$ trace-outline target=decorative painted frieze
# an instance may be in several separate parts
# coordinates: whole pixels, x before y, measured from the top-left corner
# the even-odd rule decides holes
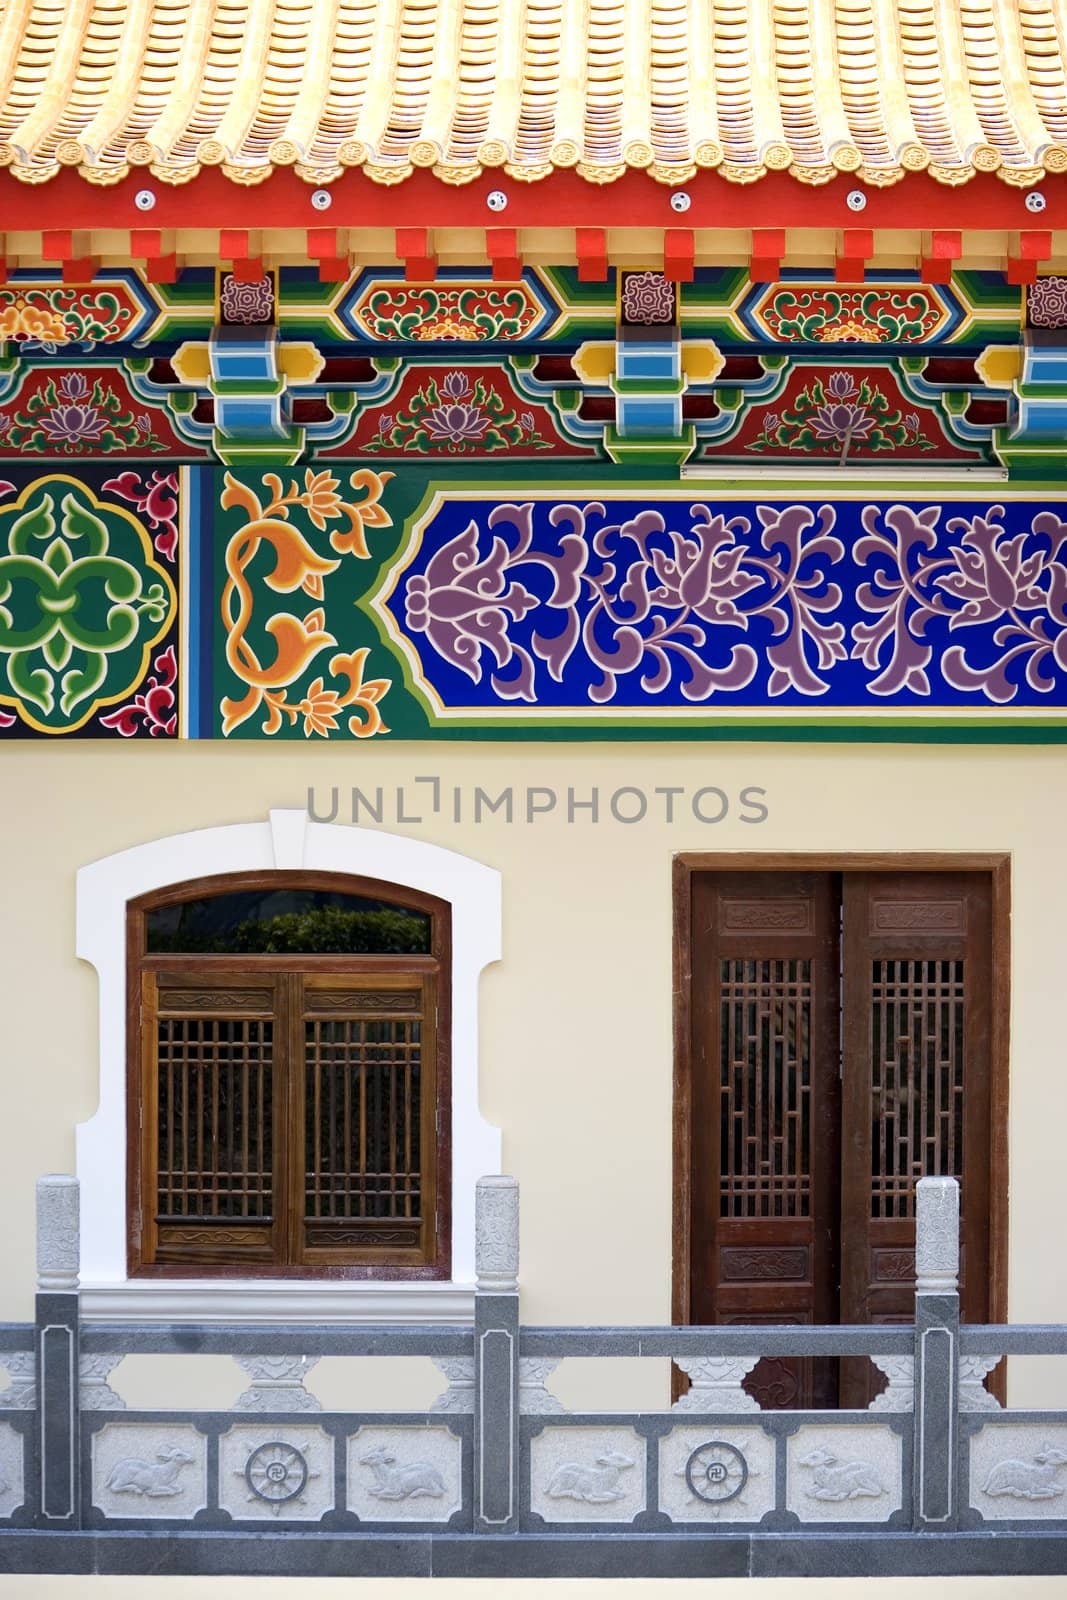
[[[920,737],[1065,738],[1067,684],[1067,506],[1050,496],[1006,491],[998,501],[956,484],[907,499],[801,488],[772,497],[707,484],[610,487],[589,479],[512,478],[495,489],[455,487],[428,468],[341,467],[316,469],[101,468],[43,472],[13,465],[0,480],[0,737],[46,736],[333,740],[483,736],[550,738],[643,735],[745,737],[755,730],[854,738],[900,728]]]

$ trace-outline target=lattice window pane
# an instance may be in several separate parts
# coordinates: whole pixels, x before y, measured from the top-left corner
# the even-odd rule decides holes
[[[421,1214],[422,1021],[420,1016],[388,1017],[367,1014],[308,1018],[305,1022],[305,1109],[306,1153],[305,1208],[307,1218],[370,1221],[400,1219],[417,1222]],[[367,996],[360,1010],[379,1000],[395,1009],[414,1009],[420,997],[414,996]]]
[[[963,1130],[965,984],[963,960],[875,960],[872,975],[871,1045],[872,1133],[871,1216],[889,1218],[914,1216],[914,1187],[920,1176],[962,1176]]]
[[[243,1018],[161,1018],[157,1024],[158,1096],[158,1161],[157,1214],[161,1220],[177,1217],[271,1222],[273,1166],[272,1085],[273,1024],[266,1020]]]
[[[728,959],[720,964],[721,1215],[731,1217],[807,1217],[811,1212],[811,1025],[812,987],[808,960],[764,960]]]

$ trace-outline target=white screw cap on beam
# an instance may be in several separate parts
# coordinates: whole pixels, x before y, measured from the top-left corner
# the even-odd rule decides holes
[[[519,1246],[519,1187],[516,1179],[505,1174],[481,1177],[476,1186],[475,1244],[476,1286],[479,1292],[510,1293],[518,1290]]]
[[[960,1198],[958,1180],[948,1177],[927,1177],[918,1181],[916,1199],[916,1288],[919,1293],[953,1294],[958,1291]]]
[[[80,1186],[77,1178],[64,1174],[50,1174],[38,1179],[36,1194],[38,1292],[46,1293],[76,1292],[79,1284],[80,1246]]]

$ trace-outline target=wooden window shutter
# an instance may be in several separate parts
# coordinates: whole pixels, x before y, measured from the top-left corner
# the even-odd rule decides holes
[[[372,1260],[386,1248],[393,1259],[415,1263],[426,1259],[432,1246],[436,1205],[437,1086],[435,1079],[435,976],[427,971],[302,976],[300,1004],[294,1010],[293,1174],[294,1214],[300,1218],[296,1252],[306,1264]]]
[[[141,973],[140,1192],[137,1197],[141,1260],[194,1271],[215,1265],[267,1265],[281,1261],[284,1245],[280,1125],[283,1112],[284,1041],[279,1024],[279,980],[273,973],[252,974],[185,968]]]

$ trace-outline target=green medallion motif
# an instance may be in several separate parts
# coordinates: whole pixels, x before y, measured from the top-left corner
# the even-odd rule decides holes
[[[100,502],[87,486],[61,474],[35,480],[11,505],[0,506],[0,704],[14,705],[29,724],[42,732],[69,733],[83,726],[98,709],[127,695],[143,678],[151,649],[168,630],[176,610],[176,595],[170,576],[156,561],[150,537],[127,510]]]

